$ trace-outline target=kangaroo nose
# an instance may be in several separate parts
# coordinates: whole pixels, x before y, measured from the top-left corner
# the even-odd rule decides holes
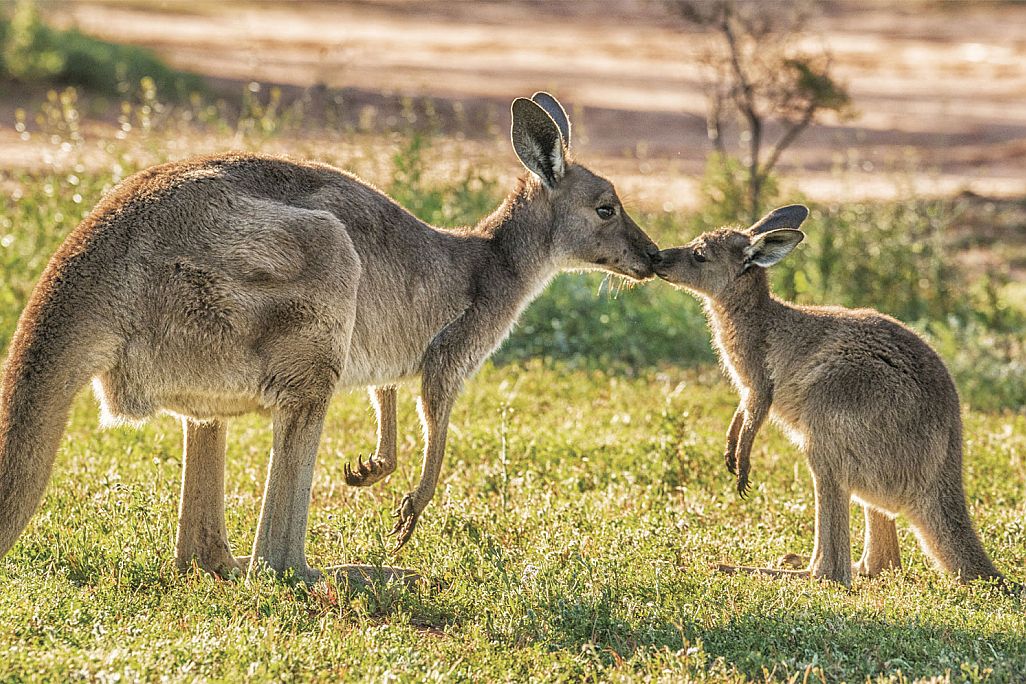
[[[654,244],[650,244],[646,249],[646,254],[653,265],[658,264],[661,259],[661,253],[658,247]]]

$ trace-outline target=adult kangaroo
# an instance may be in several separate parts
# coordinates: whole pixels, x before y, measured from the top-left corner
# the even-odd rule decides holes
[[[421,377],[420,411],[426,440],[422,480],[397,509],[397,549],[409,539],[438,482],[450,412],[463,382],[505,338],[523,308],[562,270],[596,268],[635,279],[650,278],[657,247],[624,211],[611,184],[569,158],[570,122],[553,96],[540,93],[512,102],[511,144],[529,173],[497,209],[471,229],[442,230],[421,222],[378,190],[333,166],[245,154],[214,156],[157,166],[132,176],[111,191],[68,237],[46,268],[18,324],[4,373],[0,403],[0,555],[7,552],[24,528],[44,493],[74,395],[91,377],[106,420],[141,420],[161,411],[182,415],[185,433],[182,492],[175,560],[182,569],[193,563],[218,575],[238,571],[248,561],[232,556],[225,529],[223,480],[227,418],[256,410],[272,415],[273,449],[249,568],[267,567],[312,582],[321,574],[307,565],[304,544],[316,453],[330,397],[339,389],[361,385],[386,386],[404,378]],[[345,566],[341,571],[358,581],[364,568]]]

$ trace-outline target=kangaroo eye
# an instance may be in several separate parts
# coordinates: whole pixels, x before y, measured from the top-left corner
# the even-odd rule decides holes
[[[597,214],[601,219],[606,220],[610,219],[614,215],[615,211],[613,206],[609,205],[604,205],[597,208],[596,211]]]
[[[695,260],[700,263],[707,261],[707,258],[702,251],[696,249],[693,253]]]

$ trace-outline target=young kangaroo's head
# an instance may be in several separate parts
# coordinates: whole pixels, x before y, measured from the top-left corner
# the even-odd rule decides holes
[[[659,276],[668,282],[716,300],[733,291],[735,285],[750,277],[753,273],[777,263],[790,253],[804,238],[804,234],[798,229],[808,215],[808,209],[801,205],[791,205],[774,210],[746,230],[721,229],[704,233],[682,247],[661,251],[655,270]]]
[[[625,211],[612,184],[572,160],[569,153],[571,127],[565,111],[556,99],[547,93],[536,93],[531,99],[519,98],[513,102],[511,136],[514,149],[522,163],[536,178],[537,188],[526,188],[533,200],[548,204],[546,214],[551,217],[551,225],[538,227],[549,232],[554,257],[567,269],[591,269],[602,270],[640,280],[653,276],[653,260],[659,253],[659,249]]]

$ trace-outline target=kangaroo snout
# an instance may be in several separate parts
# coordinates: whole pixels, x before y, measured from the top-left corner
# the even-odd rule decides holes
[[[660,253],[659,247],[654,243],[642,229],[631,221],[634,232],[629,241],[635,262],[630,269],[630,276],[641,281],[652,277],[655,273],[654,269]]]
[[[653,268],[659,264],[661,257],[661,252],[656,244],[652,243],[646,247],[646,253]]]
[[[652,262],[655,274],[662,279],[672,282],[672,273],[675,265],[679,262],[684,250],[681,248],[672,248],[659,251],[652,258]]]

